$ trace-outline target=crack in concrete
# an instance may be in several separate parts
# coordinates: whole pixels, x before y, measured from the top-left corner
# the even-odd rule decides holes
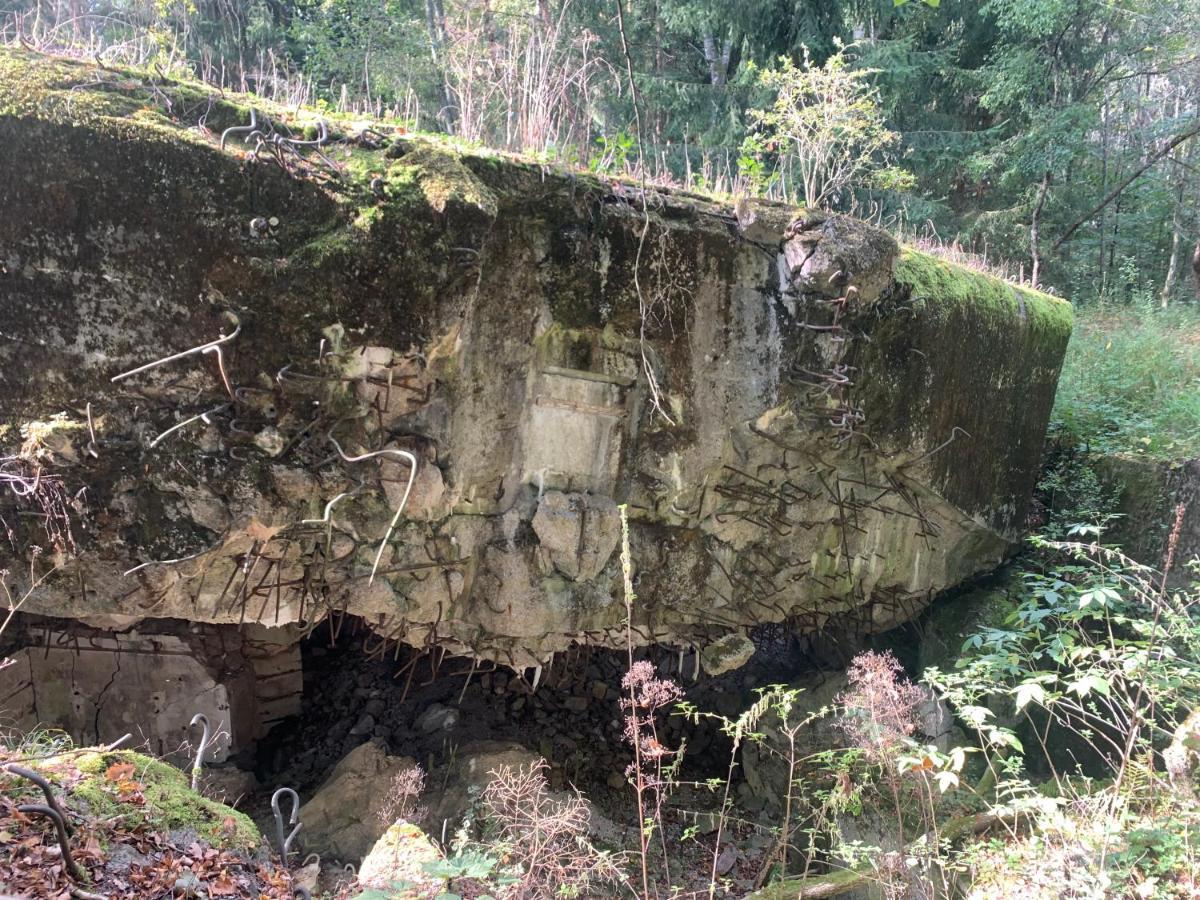
[[[100,717],[103,711],[104,698],[115,682],[121,670],[121,647],[119,641],[115,648],[115,668],[108,682],[95,697],[95,711],[93,725],[96,743],[101,743],[100,730]],[[71,666],[74,670],[74,656]]]

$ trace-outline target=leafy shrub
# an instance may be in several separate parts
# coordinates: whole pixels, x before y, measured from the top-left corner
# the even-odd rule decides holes
[[[1200,863],[1188,837],[1200,822],[1190,788],[1164,777],[1162,753],[1178,726],[1200,702],[1200,594],[1167,593],[1157,573],[1098,543],[1036,541],[1047,569],[1026,573],[1024,599],[1002,626],[983,628],[967,640],[955,672],[926,671],[926,679],[945,694],[962,720],[976,728],[992,772],[977,789],[994,810],[1021,810],[1037,827],[1000,846],[977,845],[968,862],[976,884],[969,897],[1023,896],[1088,897],[1095,896],[1194,897]],[[1041,786],[1030,781],[1039,770],[1050,776]]]
[[[1082,523],[1104,527],[1116,516],[1120,494],[1119,488],[1105,484],[1086,456],[1073,447],[1068,446],[1053,453],[1046,466],[1037,487],[1040,501],[1045,505],[1045,519],[1041,524],[1044,535],[1052,539],[1065,539],[1074,525]]]

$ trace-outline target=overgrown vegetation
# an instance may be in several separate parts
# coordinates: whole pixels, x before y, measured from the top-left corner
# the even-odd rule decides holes
[[[255,853],[260,842],[259,832],[246,815],[191,792],[184,772],[164,762],[133,751],[73,747],[63,734],[38,732],[0,748],[0,889],[34,897],[86,897],[139,898],[171,895],[181,880],[207,885],[214,896],[292,897],[288,870]],[[65,814],[64,833],[56,840],[52,816],[38,808],[58,807]],[[29,773],[46,780],[53,802],[45,796]],[[63,854],[64,837],[70,861]]]
[[[1192,308],[1160,309],[1144,304],[1116,307],[1101,306],[1077,311],[1076,323],[1060,380],[1054,416],[1056,426],[1067,439],[1081,447],[1105,453],[1129,453],[1168,459],[1194,456],[1200,453],[1200,317]]]

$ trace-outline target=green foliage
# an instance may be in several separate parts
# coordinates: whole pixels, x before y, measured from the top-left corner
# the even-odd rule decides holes
[[[636,160],[636,138],[623,130],[613,136],[601,135],[596,139],[600,152],[598,156],[594,157],[589,167],[593,172],[605,174],[612,173],[625,173]]]
[[[1141,307],[1080,309],[1059,384],[1053,419],[1069,438],[1082,446],[1108,453],[1134,453],[1156,458],[1190,457],[1200,453],[1200,318],[1193,309],[1179,308],[1164,310]]]
[[[1047,520],[1043,528],[1044,535],[1052,539],[1066,539],[1078,523],[1088,523],[1102,528],[1112,521],[1119,497],[1119,489],[1104,484],[1086,456],[1071,447],[1055,453],[1044,471],[1037,488],[1048,511]]]
[[[1189,897],[1198,862],[1188,836],[1198,824],[1190,786],[1162,780],[1156,757],[1176,733],[1176,727],[1200,702],[1200,595],[1163,592],[1154,573],[1118,553],[1095,544],[1036,541],[1042,569],[1025,572],[1021,602],[1003,624],[984,627],[967,639],[954,671],[927,670],[925,679],[943,694],[989,753],[989,771],[979,791],[993,809],[1009,815],[1021,809],[1037,826],[1013,842],[976,844],[961,857],[975,875],[974,895],[1043,896],[1041,885],[1054,884],[1071,896]],[[1036,772],[1051,780],[1034,789]],[[1097,529],[1078,525],[1077,532],[1091,535]]]
[[[777,67],[762,71],[759,83],[775,92],[775,101],[769,108],[748,110],[750,121],[767,143],[781,154],[781,169],[794,171],[794,179],[799,182],[798,198],[808,207],[826,208],[853,185],[885,167],[887,151],[897,142],[898,136],[887,128],[875,89],[870,83],[871,71],[853,68],[842,49],[818,66],[805,48],[800,66],[781,56]],[[753,154],[756,145],[743,146],[743,155]],[[885,181],[899,184],[895,172]]]
[[[445,879],[466,878],[478,880],[485,880],[495,876],[500,867],[500,861],[484,852],[476,849],[461,849],[452,856],[425,863],[421,866],[428,874]],[[499,874],[497,884],[513,883],[517,879]]]
[[[1046,573],[1026,572],[1024,599],[1001,628],[986,628],[967,639],[955,673],[928,671],[928,680],[953,699],[973,725],[996,717],[993,701],[1006,697],[1004,715],[1010,717],[1038,707],[1065,729],[1086,737],[1103,757],[1119,760],[1127,751],[1126,738],[1139,745],[1173,729],[1172,718],[1200,700],[1200,625],[1188,604],[1157,596],[1148,571],[1110,551],[1078,544],[1045,544],[1041,546],[1068,550],[1077,561],[1059,564]],[[1138,731],[1143,706],[1154,709],[1163,720],[1145,722],[1146,732]]]
[[[73,787],[72,795],[88,804],[93,816],[97,818],[119,817],[128,826],[144,825],[160,830],[191,829],[215,847],[254,848],[262,841],[258,830],[246,815],[193,792],[184,773],[165,762],[133,751],[120,750],[107,752],[87,751],[75,757],[75,766],[86,777]],[[117,782],[112,772],[127,766],[130,780]]]

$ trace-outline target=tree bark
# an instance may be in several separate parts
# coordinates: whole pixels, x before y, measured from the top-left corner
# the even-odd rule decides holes
[[[1196,297],[1200,301],[1200,241],[1198,241],[1194,250],[1191,264],[1195,283]]]
[[[1030,228],[1031,270],[1031,287],[1039,288],[1040,279],[1041,257],[1039,240],[1041,216],[1045,205],[1052,179],[1051,171],[1047,169],[1044,173],[1038,192],[1037,199],[1032,215]]]
[[[442,121],[448,134],[453,134],[456,118],[452,95],[442,59],[442,52],[446,38],[444,9],[441,0],[425,0],[425,8],[430,49],[433,62],[438,72],[441,91],[441,100],[442,106],[434,118]]]
[[[1183,199],[1183,184],[1181,180],[1177,188],[1175,205],[1172,218],[1172,235],[1171,248],[1168,266],[1160,299],[1160,304],[1163,309],[1167,308],[1175,291],[1178,276],[1179,260],[1181,254],[1182,236],[1181,207]]]
[[[722,86],[727,83],[728,67],[732,52],[732,39],[725,39],[719,50],[715,35],[710,31],[703,34],[703,43],[704,55],[709,68],[711,85]]]
[[[1176,163],[1175,182],[1175,200],[1172,215],[1172,235],[1170,256],[1160,300],[1162,308],[1167,308],[1176,291],[1183,252],[1183,207],[1187,177],[1181,169],[1185,166],[1189,166],[1195,155],[1196,142],[1192,141],[1181,161],[1176,155],[1172,157]],[[1180,113],[1180,100],[1177,94],[1175,108],[1175,117],[1178,118]]]
[[[1102,138],[1101,147],[1101,175],[1100,188],[1101,192],[1107,192],[1108,186],[1109,126],[1109,118],[1108,101],[1106,97],[1102,102],[1101,109]],[[1107,283],[1106,252],[1106,210],[1102,209],[1099,213],[1100,217],[1098,228],[1099,237],[1098,246],[1098,266],[1099,296],[1103,297],[1106,293]]]

